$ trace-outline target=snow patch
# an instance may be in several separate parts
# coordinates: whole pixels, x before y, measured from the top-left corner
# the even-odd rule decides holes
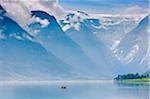
[[[133,47],[129,52],[123,59],[123,63],[127,64],[131,62],[135,57],[139,50],[139,46],[138,45],[134,45]]]

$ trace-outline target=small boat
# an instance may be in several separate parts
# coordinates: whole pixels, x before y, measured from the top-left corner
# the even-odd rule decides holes
[[[60,88],[64,90],[68,88],[65,86],[61,86],[62,87]]]

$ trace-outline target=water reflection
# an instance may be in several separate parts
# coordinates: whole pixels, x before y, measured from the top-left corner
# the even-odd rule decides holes
[[[130,96],[134,97],[138,97],[136,98],[138,99],[149,99],[149,83],[115,83],[117,87],[117,91],[115,91],[121,95],[121,96],[126,97],[132,97]],[[135,98],[133,98],[133,99],[137,99]]]
[[[62,84],[37,84],[31,85],[33,84],[18,84],[20,85],[12,84],[1,84],[0,87],[0,95],[1,99],[149,99],[149,85],[141,84],[125,84],[117,83],[91,84],[77,84],[73,83],[75,84],[66,84],[64,85],[68,87],[64,90],[61,89]]]

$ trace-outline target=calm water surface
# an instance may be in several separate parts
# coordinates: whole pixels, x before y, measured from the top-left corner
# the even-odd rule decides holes
[[[17,83],[19,84],[0,84],[0,99],[149,99],[149,85],[147,84],[125,84],[107,83],[80,83],[64,83],[42,84],[21,84]],[[61,86],[65,86],[67,87],[66,89],[62,89]]]

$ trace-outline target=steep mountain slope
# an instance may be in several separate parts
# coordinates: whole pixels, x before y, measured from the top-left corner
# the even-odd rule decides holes
[[[62,62],[57,58],[53,55],[49,53],[38,43],[34,41],[36,39],[28,33],[19,26],[16,22],[12,20],[4,14],[7,13],[2,8],[1,6],[0,23],[0,80],[36,80],[57,79],[65,77],[69,78],[68,75],[71,76],[73,72],[71,74],[71,70],[72,70],[70,66]]]
[[[94,16],[99,19],[100,19],[101,23],[102,24],[98,27],[96,33],[95,31],[95,35],[99,38],[99,40],[102,42],[108,47],[112,50],[113,50],[124,36],[129,32],[136,27],[138,23],[141,18],[141,16],[133,16],[125,15],[127,16],[115,15],[117,16],[113,15],[103,15],[105,16],[101,15],[103,16]]]
[[[114,66],[119,64],[120,63],[116,61],[118,60],[113,59],[112,54],[111,56],[110,50],[103,44],[105,43],[100,42],[94,33],[98,30],[98,28],[101,24],[100,20],[95,18],[90,17],[89,15],[79,11],[76,13],[72,13],[68,14],[65,18],[60,21],[60,23],[62,27],[66,32],[66,34],[70,37],[78,44],[79,44],[84,51],[91,60],[99,66],[96,68],[102,69],[106,74],[110,74],[110,73],[114,74],[115,69]]]
[[[136,71],[143,72],[147,70],[149,65],[150,60],[149,55],[150,57],[149,48],[149,40],[150,32],[148,31],[149,29],[149,15],[147,16],[139,23],[137,27],[130,32],[123,38],[114,51],[115,56],[124,64],[127,64],[125,65],[128,71]]]
[[[92,77],[98,77],[100,78],[104,76],[104,77],[106,76],[104,72],[100,72],[100,69],[103,69],[101,68],[99,68],[97,64],[94,64],[84,52],[81,47],[77,44],[68,36],[66,34],[61,28],[54,17],[55,16],[51,16],[45,12],[41,11],[32,11],[32,13],[33,17],[37,19],[38,18],[41,20],[48,20],[49,22],[49,24],[47,26],[43,27],[38,24],[42,24],[38,22],[35,22],[31,24],[30,23],[30,28],[34,29],[34,30],[38,31],[36,37],[41,44],[50,52],[51,52],[56,56],[58,57],[66,63],[67,63],[73,66],[75,70],[79,71],[82,75],[83,77],[87,75]],[[112,74],[108,73],[107,76]]]
[[[13,17],[4,9],[0,5],[0,80],[38,80],[61,79],[102,79],[113,78],[113,76],[121,73],[130,72],[142,72],[147,71],[148,67],[150,64],[150,31],[148,24],[149,16],[145,17],[138,25],[137,23],[140,19],[140,17],[136,17],[108,16],[98,17],[92,16],[86,13],[81,11],[70,13],[58,23],[56,18],[50,15],[51,13],[44,10],[36,10],[30,12],[31,9],[28,9],[28,18],[23,20],[25,25],[24,27],[20,22],[14,18],[18,18],[14,13]],[[24,17],[26,16],[20,15]]]
[[[147,21],[143,22],[142,20],[139,27],[138,25],[139,20],[141,20],[141,16],[102,16],[96,17],[89,15],[85,13],[78,12],[76,13],[71,13],[67,15],[64,19],[60,20],[60,23],[62,27],[66,32],[69,37],[70,37],[82,47],[85,52],[91,59],[93,61],[100,65],[100,69],[102,64],[102,66],[106,67],[102,69],[104,70],[108,68],[114,71],[116,71],[116,73],[135,72],[145,72],[143,71],[147,69],[149,62],[150,64],[149,44],[149,40],[148,23],[148,19],[144,19]],[[139,29],[135,30],[134,28],[137,26],[136,28],[143,27],[143,29]],[[136,55],[136,59],[133,59],[134,55],[132,58],[132,54]],[[129,32],[133,29],[133,33]]]

